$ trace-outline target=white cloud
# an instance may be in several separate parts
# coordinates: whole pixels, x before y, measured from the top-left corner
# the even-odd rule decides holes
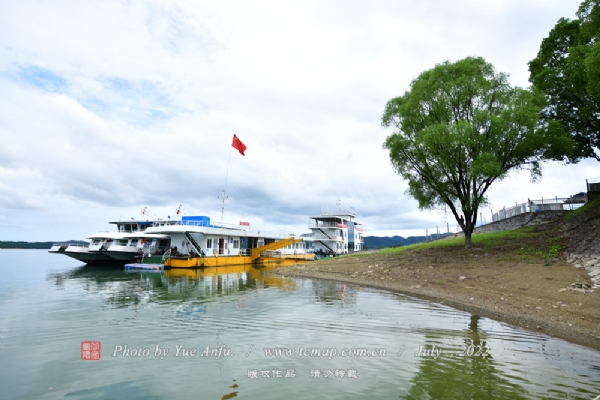
[[[19,228],[0,226],[0,240],[34,240],[75,239],[107,227],[106,220],[137,217],[142,206],[149,206],[155,216],[167,217],[182,202],[186,211],[221,219],[219,199],[227,171],[232,133],[236,133],[248,147],[245,158],[233,151],[227,181],[226,220],[251,220],[253,224],[278,225],[305,231],[308,216],[318,214],[323,206],[333,208],[337,198],[357,209],[367,235],[423,229],[444,223],[444,215],[417,211],[416,202],[403,194],[407,186],[393,171],[382,143],[391,132],[381,129],[380,118],[386,101],[404,92],[419,73],[446,59],[456,60],[469,55],[482,55],[501,71],[510,73],[513,84],[527,85],[527,62],[536,55],[541,41],[560,17],[573,17],[579,3],[565,0],[545,1],[540,0],[484,2],[475,1],[279,2],[144,1],[62,2],[21,1],[0,5],[0,212],[12,221],[25,221],[37,227]],[[585,178],[597,175],[593,161],[573,166],[550,166],[542,183],[532,187],[524,173],[493,186],[489,197],[495,208],[528,197],[576,194]]]

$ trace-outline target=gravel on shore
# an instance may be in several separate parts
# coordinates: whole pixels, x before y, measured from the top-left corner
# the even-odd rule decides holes
[[[408,251],[401,254],[387,254],[376,252],[369,254],[356,254],[282,268],[271,272],[286,276],[329,280],[371,287],[404,294],[444,304],[480,316],[508,323],[512,325],[563,339],[573,343],[600,350],[600,289],[595,289],[585,269],[576,267],[559,258],[548,262],[536,262],[529,259],[520,260],[516,257],[508,256],[500,249],[468,248],[448,248]]]

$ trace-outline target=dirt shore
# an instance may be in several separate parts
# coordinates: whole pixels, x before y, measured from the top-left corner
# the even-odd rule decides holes
[[[524,254],[523,245],[517,241],[507,245],[497,246],[479,245],[467,250],[461,247],[454,247],[409,251],[399,254],[388,254],[380,252],[350,255],[280,269],[274,272],[286,276],[329,280],[383,289],[417,297],[440,303],[481,316],[508,323],[512,325],[542,333],[595,349],[600,351],[600,288],[585,290],[592,283],[585,270],[573,266],[560,258],[546,258]]]

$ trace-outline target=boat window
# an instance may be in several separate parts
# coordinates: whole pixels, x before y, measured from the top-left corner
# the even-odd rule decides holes
[[[132,228],[134,231],[137,230],[137,224],[133,224],[132,227]]]
[[[101,242],[101,240],[99,239],[94,239],[92,243],[92,245],[99,245]]]
[[[127,232],[131,231],[131,225],[129,224],[125,224],[124,226],[124,230]]]
[[[212,239],[207,239],[206,246],[206,247],[210,249],[211,247],[212,249]]]
[[[124,246],[126,246],[128,242],[128,240],[126,239],[123,239],[119,240],[119,245]]]
[[[138,242],[138,239],[132,239],[130,245],[131,246],[137,246]]]
[[[118,224],[117,227],[118,227],[118,231],[121,232],[123,231],[123,226],[122,224]]]
[[[239,241],[238,239],[234,239],[233,242],[233,247],[234,249],[238,249],[239,247]]]

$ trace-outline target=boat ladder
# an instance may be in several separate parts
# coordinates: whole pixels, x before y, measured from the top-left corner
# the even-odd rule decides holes
[[[331,240],[335,240],[330,236],[325,232],[325,231],[320,228],[317,228],[317,230],[327,238]]]
[[[165,252],[163,255],[162,260],[163,265],[167,259],[170,258],[171,254],[171,249],[170,249],[166,251]]]
[[[189,232],[184,232],[184,233],[186,237],[192,245],[197,254],[200,255],[204,254],[201,247],[191,235]]]

